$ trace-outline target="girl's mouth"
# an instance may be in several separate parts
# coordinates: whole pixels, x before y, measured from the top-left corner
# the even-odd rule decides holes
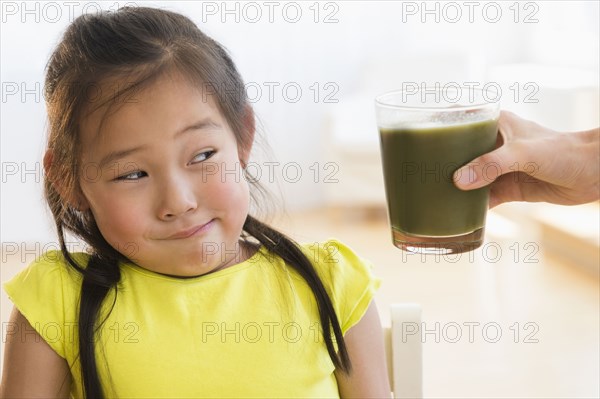
[[[171,240],[176,239],[183,239],[202,234],[209,230],[213,226],[214,219],[211,219],[210,221],[204,224],[194,226],[190,228],[182,230],[166,238]]]

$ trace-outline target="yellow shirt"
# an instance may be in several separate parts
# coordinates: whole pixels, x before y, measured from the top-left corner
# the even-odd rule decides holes
[[[133,264],[121,264],[122,275],[113,309],[103,326],[96,348],[96,356],[105,393],[110,397],[145,398],[155,397],[182,398],[264,397],[339,398],[333,366],[322,337],[316,301],[305,280],[293,269],[263,247],[246,261],[204,276],[180,279],[152,272]],[[14,304],[52,348],[72,366],[72,397],[82,397],[80,366],[78,359],[77,317],[81,277],[66,262],[59,251],[49,251],[3,286]],[[322,244],[302,245],[302,249],[315,266],[330,296],[344,334],[361,319],[382,281],[371,273],[372,266],[339,241],[330,240]],[[75,253],[73,258],[80,264],[86,265],[87,253]],[[102,311],[107,310],[115,295],[109,294]]]

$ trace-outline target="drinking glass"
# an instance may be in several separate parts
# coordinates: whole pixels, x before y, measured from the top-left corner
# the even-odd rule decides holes
[[[416,253],[449,254],[474,250],[482,245],[489,197],[489,186],[471,191],[462,191],[455,186],[452,178],[455,171],[475,158],[495,149],[497,137],[497,121],[500,113],[499,96],[496,91],[455,86],[443,88],[439,86],[389,92],[376,97],[376,118],[380,134],[380,143],[388,213],[394,245],[403,250]]]

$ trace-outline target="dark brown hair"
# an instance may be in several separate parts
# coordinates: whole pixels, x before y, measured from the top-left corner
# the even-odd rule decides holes
[[[99,377],[94,348],[94,337],[104,320],[98,320],[99,311],[109,292],[114,290],[113,305],[116,299],[117,285],[120,279],[119,262],[129,261],[127,252],[114,249],[103,237],[90,211],[78,211],[75,199],[81,192],[79,181],[81,174],[81,156],[79,124],[85,112],[89,111],[91,91],[113,81],[125,82],[113,95],[96,105],[113,104],[128,93],[145,88],[168,71],[178,71],[192,83],[213,82],[218,107],[235,134],[239,148],[250,148],[253,136],[244,118],[250,106],[243,87],[243,81],[230,57],[223,47],[206,35],[187,17],[170,11],[143,7],[124,7],[115,12],[103,12],[78,17],[69,27],[49,60],[44,88],[49,120],[48,150],[53,154],[54,162],[49,163],[44,182],[44,194],[55,221],[62,253],[70,265],[82,275],[82,282],[78,325],[80,358],[84,393],[86,398],[103,398],[104,394]],[[338,320],[330,298],[313,265],[295,241],[248,214],[241,235],[247,239],[253,238],[296,270],[307,282],[316,298],[323,335],[328,352],[335,366],[349,374],[351,365]],[[80,238],[89,246],[91,254],[87,266],[77,264],[70,255],[65,244],[65,231]],[[332,330],[339,350],[337,355],[332,338]],[[218,90],[223,87],[236,88],[238,90]]]

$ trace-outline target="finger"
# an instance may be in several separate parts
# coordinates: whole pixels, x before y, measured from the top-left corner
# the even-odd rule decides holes
[[[587,202],[581,198],[580,193],[567,188],[561,187],[536,179],[525,173],[520,172],[503,175],[497,179],[491,187],[489,205],[490,209],[505,202],[519,201],[536,202],[548,202],[565,205],[573,205]]]
[[[508,143],[493,151],[483,155],[475,159],[457,170],[453,175],[453,179],[457,187],[464,190],[470,190],[480,188],[493,182],[500,176],[511,171],[509,167],[516,162],[516,156],[512,143]]]
[[[571,174],[570,170],[577,164],[571,143],[560,135],[529,140],[517,140],[506,143],[501,147],[489,153],[483,155],[475,159],[455,172],[454,179],[458,188],[468,190],[483,187],[493,182],[500,176],[513,172],[522,172],[539,180],[557,184],[563,184]]]
[[[502,110],[498,123],[499,134],[502,138],[503,144],[495,150],[470,162],[455,173],[454,179],[458,188],[467,190],[479,188],[491,183],[500,176],[508,173],[521,171],[544,181],[560,184],[569,173],[570,168],[564,166],[571,164],[570,160],[574,157],[573,141],[568,135],[560,134],[509,112]]]
[[[518,173],[512,173],[503,175],[496,179],[495,183],[491,187],[489,205],[490,209],[505,202],[520,201],[524,200],[523,188],[522,183],[527,181],[528,178],[533,180],[532,178],[519,171]]]

